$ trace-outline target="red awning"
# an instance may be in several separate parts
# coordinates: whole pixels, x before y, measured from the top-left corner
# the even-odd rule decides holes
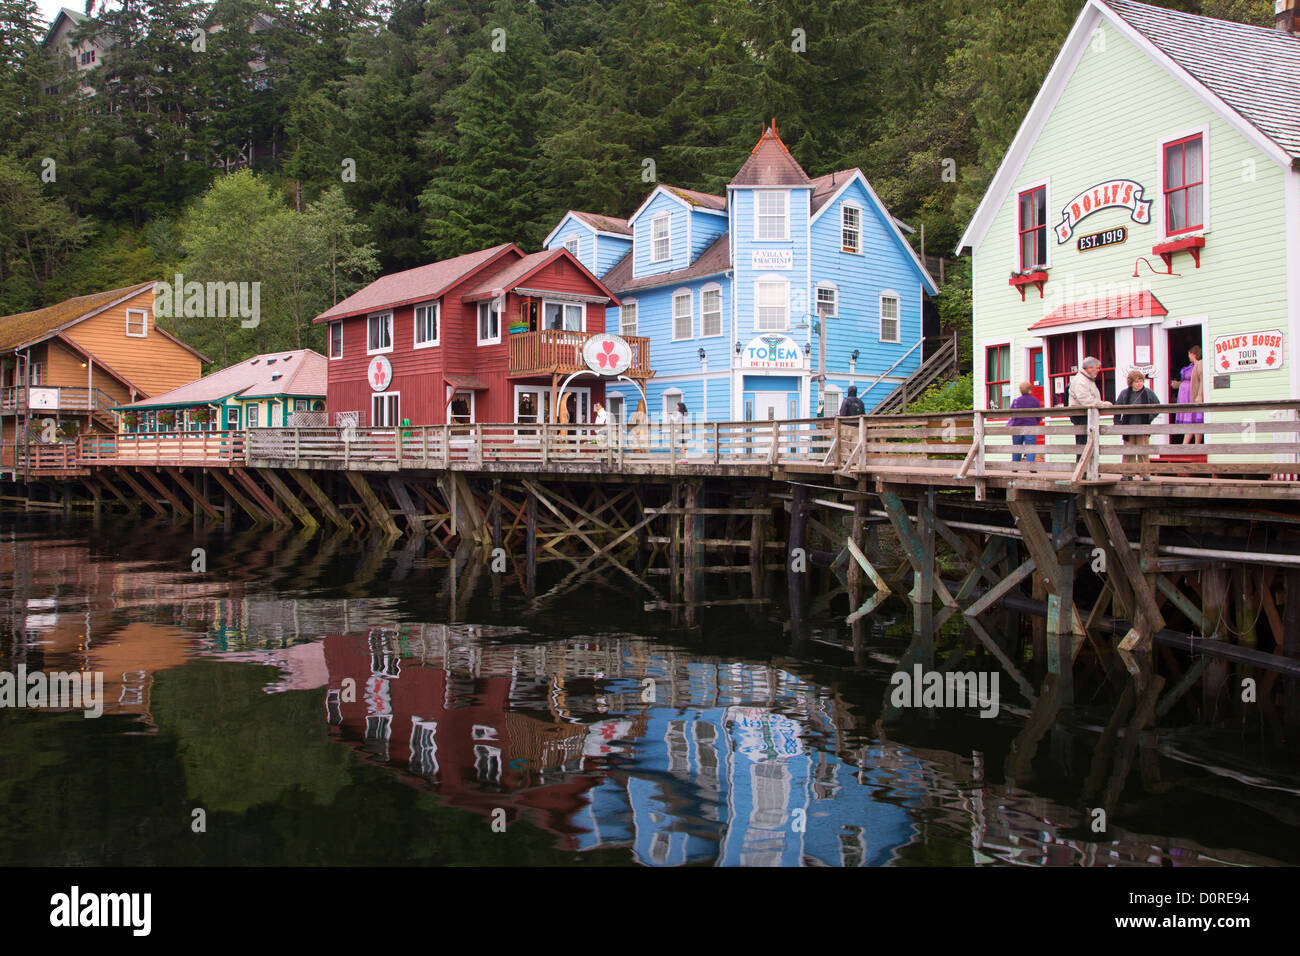
[[[447,385],[460,389],[475,391],[488,390],[489,386],[482,380],[475,376],[467,374],[453,374],[449,373],[444,375],[444,379]]]
[[[1131,293],[1069,303],[1061,306],[1028,329],[1034,330],[1056,326],[1129,320],[1144,317],[1163,317],[1169,312],[1151,293],[1144,291],[1136,294]]]

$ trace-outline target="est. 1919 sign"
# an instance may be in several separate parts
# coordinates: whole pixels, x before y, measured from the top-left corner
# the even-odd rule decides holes
[[[1126,227],[1121,226],[1110,230],[1082,236],[1077,241],[1077,247],[1080,252],[1101,247],[1125,242],[1128,237],[1128,232]]]

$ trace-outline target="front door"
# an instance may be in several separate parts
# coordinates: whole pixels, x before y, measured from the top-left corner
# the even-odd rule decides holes
[[[795,417],[788,414],[789,410],[788,397],[787,392],[758,392],[754,393],[755,410],[754,415],[755,420],[762,421],[777,420],[787,417]],[[794,412],[797,416],[797,406]]]
[[[1044,353],[1042,347],[1036,347],[1029,350],[1029,358],[1028,367],[1031,392],[1044,406],[1048,404],[1045,399]]]
[[[471,424],[474,420],[474,392],[462,390],[454,392],[448,410],[448,424],[459,425]]]
[[[550,411],[550,387],[530,387],[516,386],[515,395],[515,422],[521,424],[528,424],[532,425],[543,424],[549,419]]]

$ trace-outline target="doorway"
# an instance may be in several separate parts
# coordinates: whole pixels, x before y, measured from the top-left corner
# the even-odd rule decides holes
[[[761,421],[770,421],[788,417],[788,397],[786,391],[778,392],[754,392],[755,419]],[[794,414],[797,415],[797,408]]]
[[[1178,404],[1183,394],[1181,387],[1182,371],[1192,364],[1187,353],[1192,346],[1202,346],[1202,325],[1196,324],[1167,329],[1167,375],[1165,380],[1168,384],[1168,404]],[[1170,435],[1170,443],[1181,444],[1185,442],[1185,435],[1178,433]]]

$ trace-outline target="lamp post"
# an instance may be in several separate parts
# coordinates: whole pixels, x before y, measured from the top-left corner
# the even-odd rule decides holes
[[[708,367],[707,354],[705,349],[702,346],[697,353],[701,363],[703,391],[703,402],[702,415],[704,421],[708,421],[708,378],[707,380]]]
[[[860,354],[860,350],[855,348],[850,355],[849,361],[850,377],[850,386],[855,384],[854,380],[856,368],[856,363]]]
[[[826,322],[830,309],[829,303],[825,301],[818,301],[817,306],[818,359],[818,370],[815,379],[818,384],[818,403],[824,410],[826,371],[826,345],[827,333]]]

